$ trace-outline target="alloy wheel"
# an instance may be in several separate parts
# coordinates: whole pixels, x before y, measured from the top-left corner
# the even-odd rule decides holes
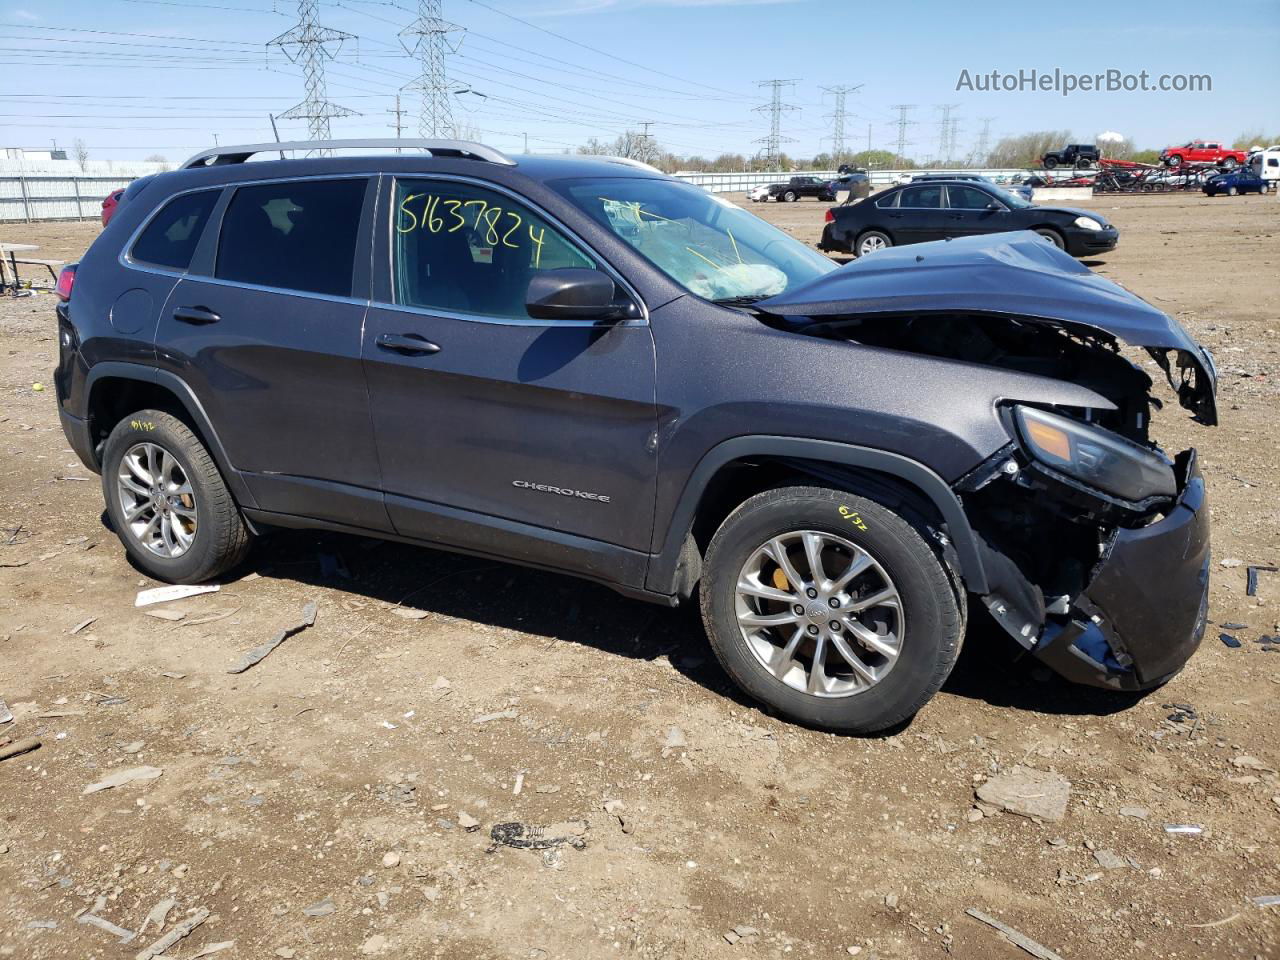
[[[859,245],[859,254],[866,254],[885,249],[887,245],[881,236],[870,236],[863,239]]]
[[[117,490],[123,519],[132,538],[148,551],[162,558],[175,559],[185,554],[194,542],[198,520],[194,491],[188,477],[176,457],[157,443],[143,442],[132,445],[122,457],[117,475]]]
[[[736,586],[735,611],[741,636],[759,663],[779,681],[796,690],[813,696],[831,698],[852,696],[874,687],[892,670],[900,656],[905,628],[902,599],[890,575],[870,553],[847,539],[825,532],[801,529],[772,538],[753,551],[741,569]]]

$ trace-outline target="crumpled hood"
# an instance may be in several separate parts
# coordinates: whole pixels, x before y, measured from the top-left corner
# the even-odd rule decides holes
[[[1211,356],[1175,320],[1117,284],[1094,273],[1032,231],[1014,231],[888,248],[858,259],[816,279],[755,304],[754,309],[786,319],[798,329],[821,318],[887,313],[1000,313],[1088,327],[1113,336],[1129,345],[1149,348],[1159,362],[1165,350],[1177,350],[1197,375],[1195,385],[1173,383],[1183,405],[1211,424],[1216,423],[1216,373]]]

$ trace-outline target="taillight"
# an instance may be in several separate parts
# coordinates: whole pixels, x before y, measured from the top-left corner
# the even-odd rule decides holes
[[[835,221],[835,216],[833,208],[828,208],[825,213],[824,218],[824,222],[830,223]]]
[[[60,301],[66,302],[70,299],[74,283],[77,267],[77,265],[73,264],[64,267],[59,274],[56,285],[55,292]]]

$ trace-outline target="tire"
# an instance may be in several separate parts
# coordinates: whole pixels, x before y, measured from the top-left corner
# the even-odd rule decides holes
[[[793,191],[788,191],[784,193],[782,199],[788,202],[795,202],[797,199],[797,194]]]
[[[747,500],[724,521],[708,547],[700,590],[703,621],[713,650],[727,673],[745,692],[795,721],[835,731],[870,733],[894,726],[914,715],[939,689],[957,661],[964,634],[964,597],[952,572],[911,524],[883,506],[861,497],[823,487],[788,487],[766,491]],[[804,535],[818,536],[827,577],[838,578],[850,557],[865,557],[869,562],[847,587],[809,599],[808,591],[790,590],[790,579],[762,548],[781,543],[794,572],[803,582],[812,572],[805,559]],[[857,634],[847,625],[840,631],[830,631],[828,618],[875,593],[883,596],[887,586],[896,599],[847,616],[846,624],[857,621]],[[798,600],[810,609],[795,618],[795,604],[743,594],[738,589],[744,580]],[[793,616],[797,632],[771,626],[743,627],[738,616]],[[872,680],[853,669],[832,638],[836,637],[870,671],[880,674]],[[821,638],[825,668],[816,681],[811,667]],[[878,647],[897,649],[890,659],[858,637],[871,636]],[[794,636],[794,657],[784,659],[777,652]],[[766,665],[765,656],[787,665],[776,672]]]
[[[1168,157],[1165,162],[1167,167],[1174,168],[1180,167],[1184,159],[1179,155],[1175,154]]]
[[[1238,165],[1238,161],[1233,157],[1228,157],[1223,160],[1221,165],[1224,170],[1231,171],[1235,169]]]
[[[1045,157],[1042,162],[1045,169],[1050,170],[1056,169],[1058,162],[1056,158],[1052,157]]]
[[[1061,250],[1065,250],[1065,242],[1063,237],[1057,230],[1047,227],[1035,228],[1036,233],[1050,242]]]
[[[132,560],[154,578],[173,583],[202,583],[239,564],[245,557],[252,541],[238,508],[206,447],[182,421],[167,413],[146,408],[126,416],[113,429],[105,442],[102,471],[103,491],[110,522]],[[156,485],[147,482],[154,466],[161,466],[169,482],[169,502],[157,510],[155,499],[146,500]],[[136,528],[150,517],[152,531],[143,539]],[[132,522],[126,518],[125,509],[143,507]],[[132,483],[126,487],[120,475]]]
[[[858,257],[893,246],[893,241],[887,234],[878,230],[869,230],[859,235],[852,251]]]
[[[1230,186],[1227,190],[1228,196],[1233,196],[1233,197],[1238,195],[1238,189],[1234,186]]]

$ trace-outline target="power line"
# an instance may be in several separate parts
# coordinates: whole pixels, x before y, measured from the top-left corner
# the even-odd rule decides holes
[[[278,46],[292,62],[300,62],[304,72],[305,96],[303,101],[278,116],[283,119],[307,119],[311,140],[330,139],[330,119],[337,117],[355,116],[356,112],[327,100],[324,70],[325,61],[336,57],[337,51],[345,40],[355,38],[351,34],[320,26],[317,20],[318,0],[298,0],[299,23],[267,43],[267,47]]]
[[[458,32],[460,28],[442,18],[442,0],[419,0],[417,19],[400,33],[401,42],[409,54],[417,56],[420,70],[418,77],[405,86],[419,91],[421,99],[419,134],[423,138],[452,137],[454,132],[451,97],[445,61],[447,52],[456,52],[456,48],[449,48],[449,35]],[[417,37],[411,46],[405,42],[406,36]]]
[[[763,143],[762,158],[767,166],[773,168],[780,166],[780,147],[783,142],[794,142],[794,138],[781,136],[781,117],[783,113],[798,110],[797,106],[782,102],[782,91],[784,87],[793,86],[798,80],[773,79],[758,82],[758,86],[771,88],[771,98],[769,103],[755,107],[756,112],[768,112],[770,116],[770,131],[768,135],[753,142]]]
[[[834,98],[834,112],[825,116],[833,121],[833,131],[830,137],[822,138],[832,140],[832,151],[835,156],[842,156],[845,152],[845,122],[847,117],[846,104],[847,95],[861,88],[863,84],[851,85],[844,85],[821,88],[826,92],[831,93]]]
[[[907,112],[916,108],[916,104],[892,105],[892,109],[898,110],[897,128],[898,126],[896,154],[899,163],[905,158],[905,149],[908,141],[906,137],[907,127],[917,122],[907,119]]]

